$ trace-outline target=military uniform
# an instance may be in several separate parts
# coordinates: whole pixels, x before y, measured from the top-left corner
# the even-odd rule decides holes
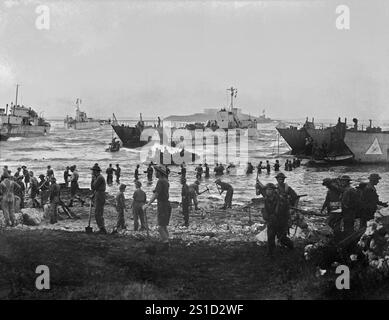
[[[153,192],[158,194],[157,199],[157,218],[159,229],[160,235],[163,242],[168,243],[169,238],[169,234],[167,228],[169,224],[171,215],[171,207],[169,199],[169,182],[165,176],[161,176],[158,180],[156,187]]]
[[[15,209],[15,193],[19,188],[19,186],[13,181],[8,178],[8,176],[4,176],[4,178],[0,185],[1,192],[2,196],[2,201],[1,201],[3,213],[6,225],[10,225],[13,226],[15,222],[15,215],[14,217]]]
[[[356,189],[350,186],[346,186],[342,194],[341,199],[342,216],[344,227],[344,232],[346,236],[351,235],[354,231],[354,223],[358,209],[360,205],[360,199]]]
[[[138,223],[139,219],[141,223],[141,229],[139,230],[144,230],[146,229],[144,212],[142,207],[146,202],[146,195],[144,191],[140,189],[138,189],[134,192],[133,197],[133,214],[134,226],[134,230],[137,231],[139,226],[139,221]]]
[[[375,185],[377,184],[381,178],[378,174],[374,173],[369,176],[369,181],[361,191],[361,195],[362,205],[363,209],[361,213],[360,220],[361,227],[366,227],[367,221],[373,219],[378,205],[385,207],[389,206],[387,203],[380,201]]]
[[[39,204],[36,199],[36,198],[39,193],[39,185],[38,181],[36,177],[32,176],[30,181],[31,189],[31,195],[30,195],[33,202],[33,206],[34,208],[38,206],[39,208]]]
[[[113,181],[113,177],[114,169],[112,167],[108,167],[106,170],[107,177],[106,182],[108,185],[112,185]]]
[[[116,228],[119,229],[124,229],[125,227],[125,220],[124,216],[125,204],[125,199],[123,191],[124,189],[123,190],[121,189],[116,196],[115,201],[116,199],[116,209],[118,214],[118,218]]]
[[[270,183],[260,190],[265,199],[265,205],[263,211],[263,217],[267,223],[268,252],[270,256],[273,254],[275,247],[275,237],[281,242],[280,243],[291,249],[294,247],[293,243],[287,236],[289,229],[289,204],[285,204],[285,195],[280,195],[279,191],[274,184]],[[270,188],[274,190],[272,196],[267,195],[266,189]]]
[[[196,167],[196,179],[201,179],[203,173],[203,169],[201,165],[200,165]]]
[[[226,194],[224,202],[224,207],[222,208],[231,208],[232,204],[233,192],[233,188],[230,184],[223,182],[219,180],[217,183],[220,187],[221,194],[224,191],[226,191]]]
[[[210,177],[209,168],[207,164],[205,167],[205,178],[209,178]]]
[[[182,199],[182,211],[184,218],[184,224],[185,226],[189,226],[189,208],[191,200],[190,199],[190,193],[189,186],[185,183],[187,182],[183,182],[181,193]]]
[[[322,206],[322,211],[327,210],[328,216],[327,220],[327,224],[333,229],[334,233],[337,233],[341,231],[341,226],[342,216],[339,210],[341,207],[341,193],[338,189],[331,185],[331,179],[327,178],[323,180],[323,185],[327,186],[328,189],[325,200]]]
[[[134,173],[134,179],[137,180],[139,179],[139,169],[137,166]]]
[[[154,171],[152,167],[150,166],[146,169],[148,170],[144,173],[147,173],[147,178],[150,182],[153,178],[153,171]]]
[[[105,191],[106,189],[106,182],[103,176],[99,173],[99,175],[94,179],[93,184],[92,190],[95,192],[94,200],[95,210],[95,216],[96,222],[100,230],[103,232],[105,231],[105,224],[103,215],[104,213],[104,207],[106,199]]]
[[[188,187],[189,189],[189,204],[191,207],[192,201],[195,207],[195,210],[198,210],[198,203],[197,196],[199,193],[199,185],[195,183],[193,183]]]
[[[54,181],[50,186],[49,190],[50,194],[49,193],[50,205],[50,223],[52,224],[57,223],[57,219],[58,205],[60,201],[60,186]]]
[[[119,184],[120,182],[121,173],[121,169],[119,165],[117,165],[115,170],[116,182],[117,183]]]
[[[19,188],[16,192],[15,195],[17,195],[20,199],[20,209],[22,209],[24,208],[25,190],[26,190],[25,185],[22,180],[22,179],[21,175],[16,181],[17,185],[18,183]]]

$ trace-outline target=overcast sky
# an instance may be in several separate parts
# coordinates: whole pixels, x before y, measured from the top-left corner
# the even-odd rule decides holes
[[[77,97],[82,98],[84,110],[91,116],[111,116],[113,111],[120,119],[136,116],[141,112],[146,116],[194,113],[208,107],[218,107],[227,105],[226,88],[232,85],[238,88],[237,104],[248,113],[258,115],[265,107],[267,115],[276,118],[299,118],[307,116],[318,118],[357,117],[365,119],[389,119],[389,1],[232,1],[75,1],[15,1],[5,0],[0,5],[0,101],[2,105],[14,100],[16,82],[21,84],[21,102],[36,108],[48,117],[63,117],[74,112],[74,103]],[[348,4],[351,12],[351,29],[339,31],[335,28],[336,10],[338,4]],[[40,2],[50,7],[50,30],[38,30],[35,26],[35,9]]]

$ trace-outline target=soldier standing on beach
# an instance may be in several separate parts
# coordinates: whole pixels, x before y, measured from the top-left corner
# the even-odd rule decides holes
[[[51,181],[51,177],[55,176],[54,175],[54,172],[50,165],[47,166],[47,171],[46,176],[48,181]]]
[[[325,178],[322,183],[322,185],[327,187],[328,191],[327,192],[326,197],[321,210],[322,214],[326,210],[328,214],[327,224],[331,227],[336,237],[341,231],[341,223],[342,217],[340,212],[338,212],[341,207],[341,203],[340,200],[342,192],[335,184],[331,178]]]
[[[70,168],[68,165],[64,171],[64,174],[63,174],[65,186],[68,187],[69,185],[69,178],[70,174],[69,172]]]
[[[30,178],[29,171],[28,171],[26,166],[22,166],[23,173],[24,179],[25,187],[28,188],[30,182]]]
[[[99,229],[98,233],[103,234],[107,234],[103,215],[104,213],[104,208],[106,197],[105,193],[106,187],[106,182],[104,178],[101,174],[101,170],[97,163],[91,168],[92,172],[92,189],[94,193],[95,219]]]
[[[263,217],[267,224],[268,252],[268,256],[272,257],[274,252],[275,246],[275,237],[281,242],[280,243],[291,249],[294,247],[293,242],[287,237],[289,226],[289,215],[282,207],[282,201],[277,191],[277,187],[272,183],[268,183],[266,186],[262,187],[261,192],[265,199],[265,206],[263,210]]]
[[[364,210],[363,215],[361,218],[361,227],[366,227],[367,221],[373,219],[378,205],[385,207],[388,207],[388,203],[380,201],[377,193],[376,186],[381,178],[378,173],[372,173],[369,177],[369,181],[364,189],[363,188],[362,195],[363,206]]]
[[[32,171],[29,172],[31,178],[30,183],[31,192],[30,196],[32,200],[33,209],[39,207],[39,203],[36,199],[36,198],[39,193],[39,184],[37,179],[34,175]]]
[[[6,226],[11,225],[9,226],[13,227],[15,223],[15,215],[14,217],[15,209],[15,193],[20,187],[10,178],[8,170],[6,174],[5,171],[2,176],[3,180],[0,184],[0,190],[2,195],[2,199],[1,203],[5,222]]]
[[[158,180],[154,193],[149,202],[149,203],[144,205],[143,208],[145,210],[157,199],[158,202],[157,207],[157,216],[160,236],[163,244],[163,250],[169,250],[169,235],[167,227],[169,224],[171,213],[171,207],[169,199],[169,183],[167,179],[167,172],[165,166],[159,165],[155,167],[155,173]]]
[[[141,228],[139,230],[140,231],[144,231],[149,226],[146,226],[145,219],[145,215],[142,207],[145,205],[146,201],[146,196],[145,192],[141,189],[142,185],[140,181],[136,181],[135,184],[136,189],[133,195],[133,201],[132,205],[133,213],[134,227],[134,231],[138,231],[139,226],[139,220],[141,224]]]
[[[184,218],[184,225],[182,226],[188,227],[189,225],[189,214],[190,198],[190,194],[189,187],[186,182],[186,179],[184,178],[181,180],[182,186],[181,194],[182,198],[181,204],[182,206],[182,211]]]
[[[341,187],[343,188],[343,192],[341,197],[342,219],[343,219],[344,231],[346,237],[350,235],[354,232],[354,224],[357,212],[361,204],[359,195],[355,188],[351,187],[350,183],[351,179],[348,175],[344,175],[340,177]]]
[[[82,200],[78,195],[77,197],[77,192],[79,189],[79,183],[78,185],[79,176],[78,172],[76,168],[76,165],[72,165],[70,168],[70,170],[72,173],[70,179],[70,184],[71,182],[70,189],[71,198],[70,200],[69,207],[72,207],[73,205],[74,199],[78,199],[81,203],[82,205],[84,204],[84,200]]]
[[[57,223],[58,213],[58,205],[60,201],[60,186],[56,183],[56,179],[55,177],[51,177],[51,184],[49,189],[50,195],[49,193],[50,205],[50,223],[53,224]]]

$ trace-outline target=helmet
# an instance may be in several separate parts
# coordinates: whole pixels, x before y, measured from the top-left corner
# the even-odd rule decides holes
[[[280,178],[285,179],[286,177],[284,173],[281,172],[277,174],[275,178],[278,179]]]
[[[274,189],[272,190],[276,189],[276,186],[272,183],[268,183],[265,185],[265,189]]]

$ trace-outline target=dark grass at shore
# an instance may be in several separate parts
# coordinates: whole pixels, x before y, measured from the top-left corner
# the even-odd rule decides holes
[[[3,230],[0,236],[0,299],[7,299],[245,299],[342,299],[389,298],[388,287],[384,283],[374,284],[374,290],[367,290],[358,286],[356,290],[336,290],[334,280],[330,277],[317,277],[315,267],[304,261],[302,245],[290,252],[279,248],[276,256],[272,260],[266,257],[266,247],[257,245],[253,242],[234,242],[214,244],[200,243],[189,246],[180,239],[172,241],[170,252],[161,252],[156,240],[140,240],[130,236],[88,235],[84,233],[53,230]],[[40,291],[35,288],[35,270],[38,265],[47,265],[50,269],[51,289]],[[151,244],[158,248],[155,254],[146,253]]]

